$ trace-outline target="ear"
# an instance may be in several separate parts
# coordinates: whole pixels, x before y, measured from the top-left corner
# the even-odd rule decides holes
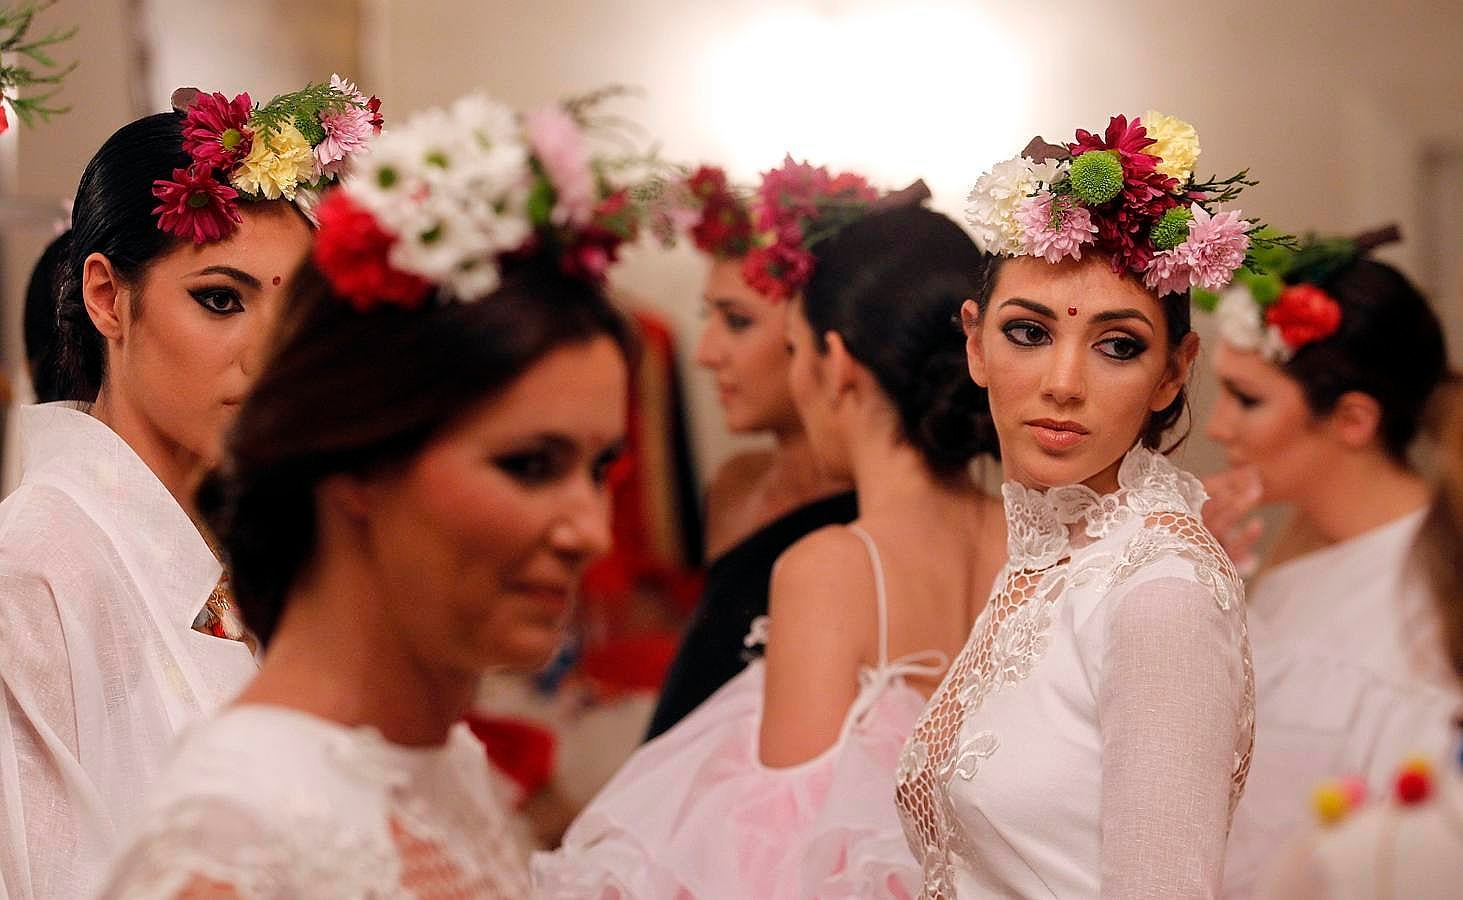
[[[1199,335],[1191,331],[1182,338],[1179,345],[1172,353],[1167,373],[1156,389],[1149,410],[1156,412],[1164,409],[1172,403],[1187,382],[1189,375],[1196,360],[1200,345]]]
[[[124,332],[123,313],[130,299],[130,290],[124,284],[108,258],[104,254],[94,252],[84,260],[82,274],[82,299],[91,320],[101,335],[109,341],[123,340]]]
[[[316,488],[317,501],[322,508],[332,508],[338,510],[347,520],[360,522],[368,518],[377,504],[377,490],[373,480],[361,475],[346,473],[339,473],[323,478]]]
[[[1358,391],[1349,391],[1342,395],[1326,418],[1329,429],[1342,444],[1352,449],[1363,449],[1372,445],[1378,440],[1382,422],[1382,408],[1376,398]]]
[[[836,399],[855,386],[857,380],[859,365],[847,348],[840,335],[832,330],[824,333],[824,342],[827,349],[823,355],[825,376],[824,381],[830,392],[831,398]]]
[[[983,346],[981,342],[980,329],[981,317],[978,305],[973,299],[966,299],[962,305],[960,312],[961,322],[966,338],[966,349],[968,369],[973,381],[981,387],[988,387],[988,381]]]

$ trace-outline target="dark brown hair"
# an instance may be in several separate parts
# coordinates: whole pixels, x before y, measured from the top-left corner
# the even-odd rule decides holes
[[[1329,414],[1343,395],[1354,390],[1374,398],[1381,408],[1380,439],[1386,452],[1402,461],[1415,436],[1431,395],[1447,372],[1446,344],[1442,326],[1426,299],[1402,273],[1383,262],[1361,258],[1334,273],[1317,285],[1341,306],[1341,324],[1334,335],[1301,348],[1283,368],[1302,388],[1313,415]]]
[[[566,275],[551,263],[534,260],[516,263],[493,294],[472,303],[434,302],[414,311],[386,305],[362,314],[332,293],[324,277],[308,261],[294,277],[273,343],[273,354],[240,411],[226,443],[225,463],[199,488],[198,504],[230,567],[237,602],[250,629],[265,643],[273,635],[289,590],[315,554],[315,487],[333,474],[378,471],[407,460],[476,405],[502,391],[542,357],[558,347],[608,336],[631,358],[635,345],[628,321],[597,287]]]
[[[987,259],[963,230],[947,217],[914,204],[880,210],[846,227],[816,247],[814,273],[803,295],[803,310],[820,351],[829,330],[838,333],[852,356],[869,369],[897,410],[904,438],[919,451],[930,471],[943,477],[964,472],[977,454],[999,455],[999,447],[985,390],[971,380],[956,319],[961,304],[977,290]]]
[[[1463,383],[1453,377],[1439,389],[1429,416],[1431,428],[1437,438],[1437,459],[1439,470],[1434,498],[1420,531],[1416,549],[1424,571],[1428,576],[1442,624],[1443,648],[1454,672],[1463,679]]]
[[[1172,402],[1163,409],[1150,414],[1140,434],[1141,445],[1150,449],[1161,447],[1164,435],[1178,423],[1188,408],[1187,387],[1183,386]],[[1187,294],[1171,293],[1158,298],[1164,312],[1166,340],[1170,353],[1174,352],[1192,329],[1190,300]],[[976,300],[983,319],[989,303],[999,272],[1004,263],[1005,257],[995,257],[987,268],[985,278]],[[1182,434],[1162,451],[1169,454],[1187,440],[1190,431],[1187,427]],[[1120,277],[1131,278],[1130,274],[1124,273]]]

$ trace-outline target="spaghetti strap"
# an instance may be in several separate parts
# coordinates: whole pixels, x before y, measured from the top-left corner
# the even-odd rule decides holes
[[[878,668],[883,671],[888,665],[888,625],[886,583],[881,558],[876,543],[866,530],[856,524],[850,524],[846,527],[861,539],[867,551],[873,571],[875,579],[879,639],[878,658]]]

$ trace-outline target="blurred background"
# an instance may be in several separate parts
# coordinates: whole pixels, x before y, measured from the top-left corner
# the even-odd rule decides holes
[[[1243,197],[1242,211],[1288,230],[1354,231],[1399,222],[1406,241],[1382,252],[1428,291],[1447,324],[1455,362],[1463,352],[1463,61],[1463,2],[1414,0],[1385,4],[1347,0],[1235,0],[1201,3],[1168,0],[922,2],[605,0],[61,0],[43,13],[41,26],[81,26],[58,56],[80,62],[60,97],[72,110],[37,128],[13,128],[0,139],[0,363],[24,399],[19,322],[24,283],[91,154],[116,127],[140,115],[165,109],[172,89],[183,84],[230,93],[246,90],[258,101],[339,72],[383,99],[388,126],[413,111],[481,88],[521,110],[613,83],[638,89],[614,109],[641,124],[670,160],[719,162],[741,181],[777,164],[784,153],[861,172],[888,188],[922,176],[934,191],[934,206],[959,220],[967,187],[988,165],[1018,152],[1033,134],[1066,141],[1076,125],[1100,131],[1110,114],[1157,108],[1196,124],[1204,147],[1199,172],[1226,175],[1245,165],[1262,183]],[[668,327],[672,360],[678,360],[695,477],[703,478],[738,445],[722,428],[712,384],[691,367],[704,263],[688,246],[667,253],[646,240],[614,275],[617,289]],[[1222,460],[1198,429],[1179,459],[1192,470],[1210,472]],[[1202,363],[1196,379],[1195,419],[1202,424],[1214,391]],[[637,712],[602,728],[633,744]],[[601,777],[591,772],[564,792],[582,795]],[[532,702],[504,689],[495,700],[502,706]]]

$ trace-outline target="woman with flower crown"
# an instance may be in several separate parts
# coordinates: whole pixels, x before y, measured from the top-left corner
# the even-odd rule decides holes
[[[772,570],[766,659],[756,661],[668,732],[641,749],[571,826],[558,853],[535,857],[536,888],[555,898],[686,898],[907,897],[918,885],[891,800],[896,751],[980,607],[1003,557],[1004,529],[998,505],[973,482],[969,463],[995,446],[982,391],[967,378],[954,314],[976,287],[985,260],[965,233],[949,219],[909,202],[887,200],[814,246],[811,278],[790,302],[785,342],[790,354],[790,390],[820,465],[855,482],[862,510],[855,522],[816,529],[783,553]],[[780,188],[763,195],[785,227],[775,229],[789,253],[801,251],[809,228],[804,188]]]
[[[107,897],[365,898],[382,896],[516,898],[528,896],[527,869],[508,825],[502,786],[462,718],[486,669],[533,670],[556,650],[580,573],[610,543],[608,473],[624,438],[631,339],[627,321],[606,297],[602,277],[639,218],[628,192],[595,175],[610,166],[590,155],[576,105],[549,108],[522,118],[488,98],[470,95],[446,110],[429,110],[380,138],[367,160],[322,202],[312,260],[297,274],[267,362],[239,413],[221,464],[199,490],[199,505],[229,560],[243,617],[265,648],[259,674],[225,711],[185,735],[110,874]]]
[[[1426,300],[1401,272],[1366,255],[1371,248],[1399,236],[1392,228],[1350,238],[1312,239],[1299,248],[1270,250],[1261,256],[1264,273],[1242,273],[1227,293],[1200,298],[1215,305],[1221,341],[1213,361],[1221,393],[1207,433],[1227,450],[1232,469],[1211,482],[1230,522],[1245,503],[1284,503],[1294,508],[1299,529],[1321,536],[1320,547],[1264,570],[1249,588],[1249,607],[1257,682],[1257,726],[1265,737],[1257,746],[1246,796],[1237,811],[1226,869],[1226,894],[1249,897],[1265,865],[1305,821],[1304,793],[1327,776],[1349,775],[1383,793],[1399,760],[1410,754],[1445,755],[1457,740],[1451,722],[1463,697],[1440,654],[1431,593],[1413,554],[1432,491],[1406,457],[1427,402],[1448,371],[1443,329]],[[1249,482],[1248,498],[1218,493],[1223,487]]]
[[[246,93],[233,99],[186,90],[174,95],[179,111],[149,116],[123,126],[103,144],[86,168],[77,191],[71,231],[61,239],[54,335],[38,364],[67,401],[20,410],[23,477],[0,508],[0,896],[73,897],[90,892],[139,795],[155,780],[174,735],[236,694],[256,668],[251,642],[230,599],[229,582],[197,521],[192,491],[197,470],[217,460],[222,437],[259,368],[265,334],[286,300],[284,282],[309,250],[310,226],[302,211],[308,188],[323,182],[375,133],[374,103],[339,78],[255,107]]]
[[[820,469],[789,392],[785,329],[790,292],[811,268],[807,248],[757,244],[758,229],[748,202],[717,168],[701,167],[682,183],[674,208],[678,217],[687,217],[695,247],[711,259],[704,287],[706,322],[696,348],[696,363],[714,376],[727,429],[736,434],[767,433],[774,439],[770,447],[738,453],[717,468],[706,493],[706,558],[710,561],[701,598],[663,687],[647,733],[653,739],[671,728],[741,671],[759,649],[744,642],[755,621],[768,613],[767,589],[773,562],[794,542],[820,527],[852,521],[858,509],[848,481]],[[775,192],[814,171],[829,188],[838,178],[790,159],[767,175],[765,187]],[[837,218],[836,194],[831,193],[819,209]],[[843,175],[854,195],[866,190]]]
[[[1197,140],[1191,126],[1152,111],[1138,119],[1115,116],[1102,136],[1079,129],[1075,142],[1059,146],[1034,140],[1021,157],[997,165],[976,183],[970,216],[978,238],[997,258],[982,289],[962,308],[971,376],[987,388],[1005,469],[1008,560],[964,648],[922,715],[899,761],[895,791],[910,848],[923,869],[923,897],[1193,897],[1218,892],[1231,813],[1244,789],[1253,736],[1253,699],[1242,585],[1223,551],[1200,522],[1203,488],[1159,453],[1184,404],[1184,383],[1199,346],[1189,320],[1189,288],[1222,286],[1245,261],[1256,227],[1218,205],[1232,198],[1240,181],[1196,183],[1191,172]]]
[[[1434,900],[1456,897],[1463,875],[1463,776],[1457,767],[1463,761],[1455,752],[1442,759],[1413,758],[1403,761],[1381,791],[1372,793],[1354,777],[1323,783],[1314,796],[1322,827],[1277,856],[1257,895],[1277,900],[1351,898]],[[1441,385],[1429,415],[1439,469],[1433,500],[1416,530],[1414,567],[1431,594],[1431,610],[1442,627],[1430,634],[1418,634],[1419,642],[1434,641],[1425,651],[1435,658],[1443,658],[1454,679],[1463,679],[1463,517],[1463,386],[1453,379]],[[1450,722],[1456,740],[1458,721]]]

